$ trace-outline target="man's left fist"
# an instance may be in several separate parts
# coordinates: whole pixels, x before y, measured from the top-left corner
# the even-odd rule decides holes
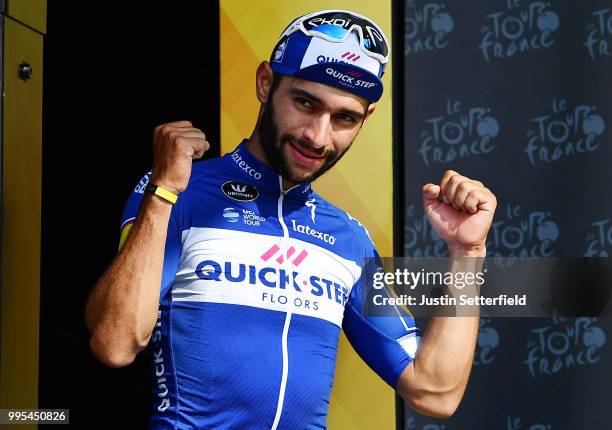
[[[484,256],[486,252],[485,244],[487,235],[491,225],[497,203],[495,195],[479,181],[468,178],[448,169],[443,175],[439,185],[431,183],[425,184],[422,189],[424,210],[431,225],[436,232],[447,244],[451,255],[467,255]]]

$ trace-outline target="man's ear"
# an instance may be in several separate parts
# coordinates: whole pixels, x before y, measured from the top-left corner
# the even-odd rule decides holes
[[[374,111],[376,107],[376,102],[374,102],[369,104],[365,114],[364,119],[362,125],[363,126],[367,120]]]
[[[271,88],[274,77],[273,72],[268,61],[262,61],[258,67],[256,73],[256,95],[260,103],[264,104],[268,102],[270,88]]]

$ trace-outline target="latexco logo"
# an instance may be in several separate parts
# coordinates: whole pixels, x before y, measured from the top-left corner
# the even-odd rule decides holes
[[[558,30],[560,23],[558,15],[550,7],[550,3],[537,1],[523,4],[521,0],[507,0],[505,9],[485,15],[486,23],[481,29],[482,38],[478,47],[487,63],[497,59],[511,58],[520,53],[536,50],[549,48],[554,42],[553,33]]]
[[[231,157],[234,162],[238,165],[238,167],[250,176],[258,180],[262,178],[262,174],[253,168],[244,160],[242,158],[237,152],[234,152]]]
[[[524,151],[528,156],[529,162],[534,166],[540,163],[552,163],[562,158],[582,153],[590,153],[598,149],[601,143],[601,139],[597,139],[604,133],[605,125],[603,118],[595,113],[597,107],[586,105],[578,105],[574,107],[570,107],[564,98],[552,100],[552,109],[550,113],[531,119],[533,126],[526,133],[527,142]]]
[[[445,113],[426,119],[424,127],[420,134],[420,147],[417,151],[421,156],[426,167],[432,164],[443,164],[459,158],[489,154],[494,148],[493,139],[499,134],[500,128],[498,121],[490,114],[491,108],[479,107],[466,108],[460,101],[447,100]]]
[[[295,220],[291,220],[291,223],[293,231],[297,232],[304,235],[311,236],[322,241],[331,245],[334,245],[336,240],[335,236],[325,233],[316,230],[308,226],[298,224]]]
[[[447,5],[438,3],[427,3],[421,7],[416,7],[414,0],[409,0],[406,2],[404,35],[405,41],[405,55],[416,54],[424,52],[444,49],[448,44],[448,36],[452,31],[454,27],[454,22],[452,16],[445,11]]]
[[[259,196],[259,192],[256,187],[248,184],[244,184],[236,181],[229,181],[222,184],[221,188],[225,195],[229,197],[234,200],[241,201],[251,201],[255,200]]]
[[[586,28],[586,36],[584,44],[590,58],[595,59],[605,56],[612,56],[612,51],[610,47],[612,44],[612,9],[607,8],[593,11],[590,16]]]

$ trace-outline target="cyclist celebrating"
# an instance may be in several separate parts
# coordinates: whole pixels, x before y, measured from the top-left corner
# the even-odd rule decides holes
[[[152,351],[155,401],[150,429],[236,428],[255,429],[325,428],[341,328],[364,361],[419,412],[443,418],[453,413],[463,395],[470,372],[478,327],[478,317],[432,317],[422,336],[409,312],[400,309],[395,317],[371,318],[362,309],[367,291],[362,261],[378,255],[365,228],[354,218],[325,200],[312,189],[310,184],[344,156],[383,93],[382,77],[390,55],[385,33],[372,21],[352,11],[335,10],[314,12],[296,19],[282,33],[268,61],[261,62],[256,73],[256,93],[261,105],[254,132],[232,152],[222,157],[193,164],[210,147],[203,133],[186,120],[157,126],[154,135],[154,165],[131,195],[124,209],[120,253],[97,283],[85,310],[94,354],[108,366],[119,367],[129,364],[147,344]],[[494,195],[481,183],[447,170],[439,183],[423,186],[424,207],[431,225],[448,244],[452,270],[463,270],[456,257],[485,255],[485,240],[497,204]]]

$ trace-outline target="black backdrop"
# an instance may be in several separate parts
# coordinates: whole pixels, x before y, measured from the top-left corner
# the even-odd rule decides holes
[[[209,156],[219,155],[219,44],[218,1],[189,1],[50,0],[48,4],[48,31],[44,47],[43,216],[39,408],[70,408],[72,427],[80,429],[145,429],[150,407],[148,359],[140,355],[133,366],[117,370],[108,369],[94,360],[87,347],[88,337],[83,318],[85,300],[96,280],[114,256],[118,242],[120,213],[124,202],[131,190],[151,165],[151,142],[153,126],[160,123],[186,118],[204,130],[212,144]]]
[[[446,248],[423,220],[420,184],[438,180],[446,168],[483,181],[498,196],[498,207],[487,245],[489,256],[606,256],[612,248],[612,188],[610,176],[612,121],[612,4],[609,0],[559,1],[497,0],[476,0],[468,2],[406,0],[397,3],[395,45],[401,82],[397,84],[404,97],[396,113],[399,179],[403,190],[399,208],[403,211],[398,227],[405,256],[445,256]],[[602,318],[494,318],[482,321],[474,367],[465,397],[455,416],[445,422],[420,416],[408,408],[400,419],[406,429],[601,429],[612,427],[609,407],[612,393],[612,350],[606,339],[612,335],[612,322]]]

